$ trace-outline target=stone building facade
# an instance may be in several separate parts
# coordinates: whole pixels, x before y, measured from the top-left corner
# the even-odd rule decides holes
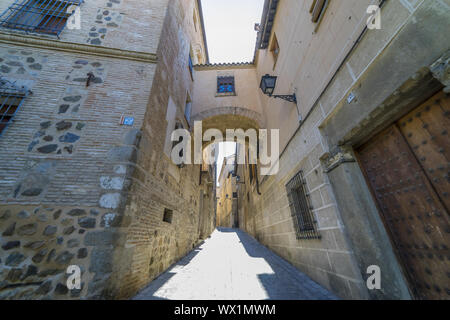
[[[450,12],[449,1],[322,1],[266,0],[259,30],[255,58],[252,63],[222,64],[196,66],[197,76],[206,78],[234,76],[235,94],[227,96],[215,95],[213,87],[198,95],[193,107],[194,118],[203,119],[204,125],[226,123],[230,127],[279,129],[280,141],[279,171],[265,177],[259,174],[260,166],[240,165],[236,173],[244,183],[238,185],[238,206],[239,226],[316,281],[343,298],[354,299],[406,299],[417,298],[448,299],[450,284],[442,266],[448,265],[449,229],[447,197],[449,193],[447,168],[449,163],[442,156],[448,148],[448,60],[449,40],[448,36]],[[297,95],[297,104],[264,95],[258,87],[265,74],[278,76],[274,94]],[[369,290],[366,284],[370,268],[375,265],[381,269],[382,290]],[[372,5],[380,6],[381,28],[369,28],[368,20],[373,12],[367,9]],[[409,146],[403,146],[403,153],[391,145],[405,140]],[[391,162],[403,158],[393,167],[381,165]],[[429,110],[435,110],[432,116],[422,117]],[[398,126],[402,128],[401,138],[395,131]],[[371,163],[369,158],[378,156],[379,161]],[[428,193],[417,194],[425,185]],[[435,132],[427,133],[432,122]],[[437,217],[427,222],[421,220],[426,217]],[[293,192],[302,191],[303,196],[298,197]],[[412,182],[411,175],[422,183]],[[414,169],[405,172],[404,165]],[[415,150],[411,155],[408,148]]]
[[[214,198],[208,176],[212,170],[200,175],[200,166],[176,167],[163,151],[167,140],[166,131],[172,131],[178,122],[188,129],[185,111],[188,100],[193,98],[193,83],[189,60],[194,64],[206,63],[208,59],[202,24],[201,4],[196,1],[175,1],[159,0],[150,2],[113,0],[73,1],[80,9],[81,29],[65,27],[59,35],[43,33],[45,24],[32,25],[26,34],[22,27],[13,23],[20,13],[27,17],[32,13],[14,11],[15,0],[1,1],[2,25],[0,32],[0,74],[2,82],[2,109],[7,93],[6,83],[28,91],[14,119],[2,133],[0,140],[0,299],[50,298],[55,299],[88,298],[126,298],[131,296],[174,262],[190,251],[202,237],[208,236],[213,227]],[[69,290],[66,285],[68,265],[78,265],[81,269],[81,290]],[[34,1],[36,9],[40,2]]]

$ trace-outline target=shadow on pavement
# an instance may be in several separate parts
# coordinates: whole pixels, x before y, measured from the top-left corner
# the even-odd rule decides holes
[[[133,300],[140,300],[139,296],[145,297],[145,300],[168,300],[168,299],[155,296],[154,294],[177,273],[171,272],[174,268],[181,267],[188,265],[191,261],[202,249],[201,246],[205,243],[202,241],[189,253],[177,262],[173,264],[166,270],[149,283],[149,285],[140,291],[138,293]]]
[[[250,257],[263,259],[268,264],[273,271],[273,274],[266,273],[257,275],[260,282],[268,296],[272,300],[322,300],[337,299],[330,292],[315,282],[293,266],[288,262],[261,244],[245,232],[239,229],[221,228],[220,232],[235,232],[239,238],[240,242]]]

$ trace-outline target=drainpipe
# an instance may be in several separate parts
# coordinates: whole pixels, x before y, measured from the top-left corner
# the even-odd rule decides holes
[[[258,173],[257,171],[259,170],[256,170],[256,174],[255,175],[256,181],[257,191],[258,195],[261,195],[261,193],[259,189],[259,184]],[[256,169],[258,168],[257,166]]]

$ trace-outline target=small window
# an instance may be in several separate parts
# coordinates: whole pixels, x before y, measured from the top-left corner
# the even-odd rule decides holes
[[[29,91],[25,88],[18,88],[12,83],[4,79],[0,78],[0,137],[5,130],[12,122],[20,107],[25,97],[28,95]]]
[[[18,29],[23,31],[41,33],[59,36],[66,25],[68,18],[70,17],[75,6],[79,6],[84,0],[66,0],[62,1],[56,0],[16,0],[0,17],[0,26],[6,28]]]
[[[234,199],[238,198],[238,196],[237,192],[233,192],[233,197]]]
[[[306,183],[303,178],[303,174],[301,170],[296,176],[290,180],[286,186],[292,218],[293,218],[294,226],[296,233],[297,239],[314,239],[321,238],[316,228],[316,224],[309,199],[309,195],[306,190]]]
[[[192,106],[192,102],[188,93],[187,95],[185,109],[185,117],[188,123],[190,123],[191,114]]]
[[[273,69],[276,69],[275,68],[278,58],[280,52],[279,43],[278,43],[276,35],[274,34],[272,42],[270,49],[271,52],[273,57],[274,61]]]
[[[165,208],[164,210],[163,221],[167,223],[172,223],[173,214],[173,210],[172,210]]]
[[[193,63],[192,58],[190,53],[189,55],[189,63],[188,61],[189,66],[189,70],[192,81],[193,79]]]
[[[329,0],[313,0],[310,10],[310,12],[312,16],[312,22],[316,23],[320,22],[325,11],[328,5]]]
[[[217,93],[220,94],[235,94],[235,81],[234,76],[227,76],[223,77],[218,77],[217,80]]]

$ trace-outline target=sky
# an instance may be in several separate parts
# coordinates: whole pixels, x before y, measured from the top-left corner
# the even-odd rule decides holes
[[[254,29],[255,23],[260,23],[264,4],[264,0],[201,0],[209,55],[211,63],[249,62],[253,60],[257,33]],[[218,177],[223,161],[224,157],[228,156],[235,153],[235,143],[221,143],[219,147],[219,153],[217,167],[219,171],[217,175]]]
[[[203,12],[209,55],[211,63],[238,62],[249,62],[253,60],[257,33],[254,29],[255,23],[260,23],[263,8],[264,0],[201,0]]]

